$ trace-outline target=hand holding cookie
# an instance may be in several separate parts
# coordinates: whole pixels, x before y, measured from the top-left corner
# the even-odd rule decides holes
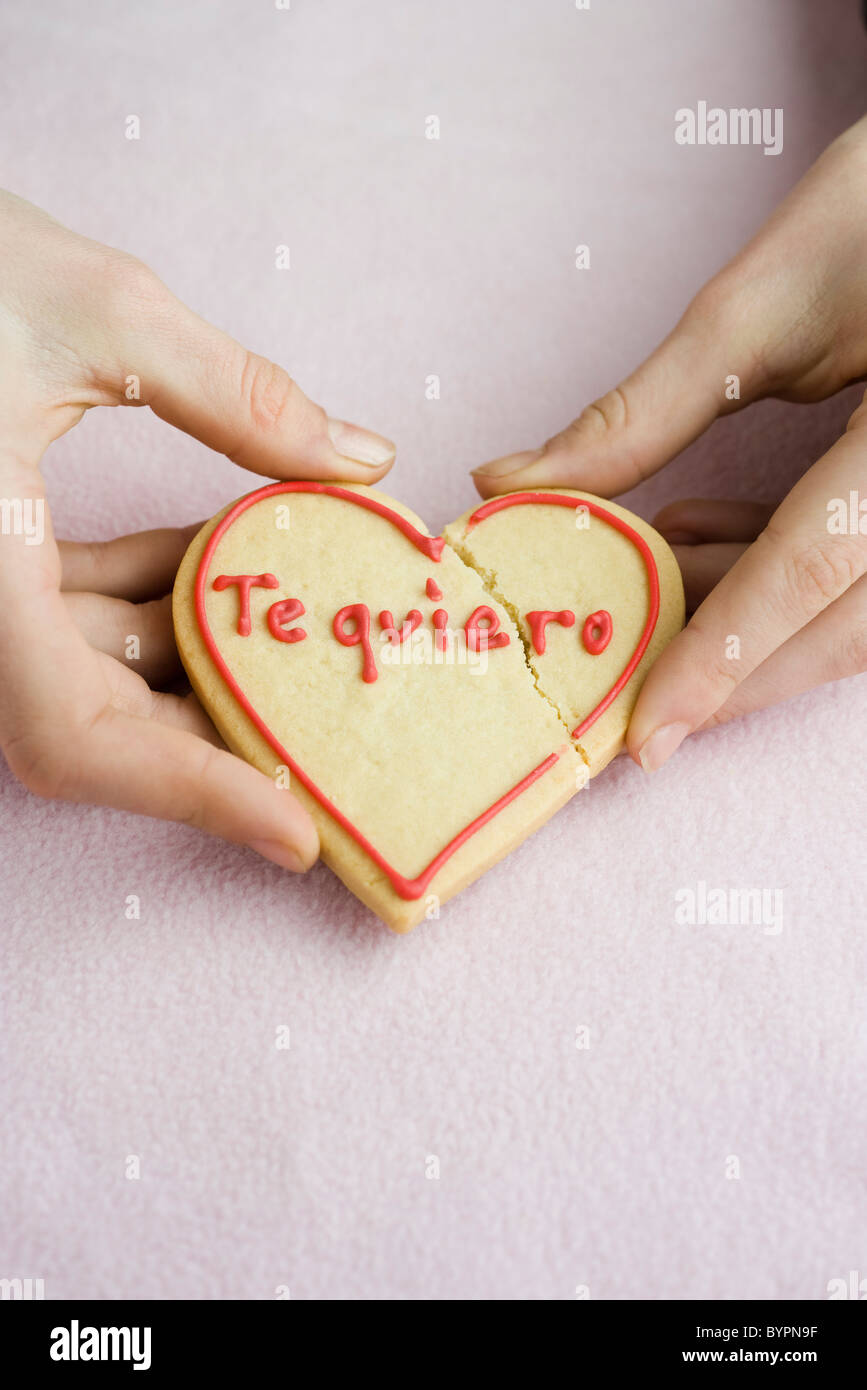
[[[672,333],[642,366],[541,448],[504,457],[475,470],[476,485],[485,498],[525,487],[576,487],[610,497],[631,488],[661,468],[719,417],[767,396],[800,402],[819,401],[867,374],[867,117],[834,142],[753,240],[697,295]],[[662,654],[640,693],[630,725],[627,748],[651,772],[661,765],[688,734],[867,667],[867,402],[853,413],[846,433],[806,474],[777,509],[757,503],[689,500],[666,507],[654,523],[676,549],[694,618]],[[725,390],[736,377],[740,396]],[[737,659],[732,659],[731,637],[738,638]]]
[[[41,210],[4,192],[0,196],[0,247],[5,271],[0,301],[0,495],[4,512],[0,553],[0,745],[12,770],[32,790],[45,796],[103,804],[192,824],[255,849],[286,868],[303,870],[318,856],[318,840],[311,818],[290,792],[224,749],[194,697],[181,698],[151,689],[180,671],[173,639],[169,595],[179,561],[196,529],[147,532],[96,546],[55,542],[39,469],[45,450],[95,405],[149,405],[157,415],[253,472],[280,478],[334,478],[373,483],[391,467],[394,447],[378,435],[326,416],[279,366],[249,351],[184,307],[148,268],[133,258],[69,232]],[[134,670],[124,664],[124,633],[141,636],[141,657]]]

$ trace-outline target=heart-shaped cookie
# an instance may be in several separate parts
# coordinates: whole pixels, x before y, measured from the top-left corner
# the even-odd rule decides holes
[[[229,747],[294,792],[314,815],[325,861],[391,928],[403,932],[427,917],[539,827],[619,751],[638,690],[650,664],[684,620],[679,568],[666,544],[646,523],[611,502],[565,490],[513,493],[476,507],[435,538],[404,504],[364,486],[289,481],[264,487],[233,504],[199,532],[183,560],[173,592],[177,643],[192,685]]]

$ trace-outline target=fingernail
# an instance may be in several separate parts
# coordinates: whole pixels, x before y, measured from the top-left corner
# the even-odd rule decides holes
[[[499,478],[514,473],[518,473],[541,457],[542,450],[528,450],[496,459],[471,470],[472,476]]]
[[[334,447],[341,456],[353,462],[372,467],[380,467],[392,461],[396,452],[395,444],[383,437],[348,422],[329,418],[327,426],[329,436]]]
[[[646,773],[656,772],[672,755],[691,731],[690,726],[683,722],[676,722],[656,729],[643,744],[638,755],[641,766]]]
[[[294,873],[304,873],[308,866],[303,862],[299,854],[290,845],[274,840],[257,840],[249,842],[249,847],[266,859]]]

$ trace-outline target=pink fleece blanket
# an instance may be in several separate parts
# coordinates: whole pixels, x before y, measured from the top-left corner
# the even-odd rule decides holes
[[[690,743],[651,781],[623,760],[514,855],[408,939],[391,938],[321,865],[300,882],[246,852],[173,825],[34,799],[1,770],[3,1134],[0,1150],[0,1278],[43,1278],[46,1297],[467,1299],[826,1297],[829,1280],[867,1273],[865,1206],[864,736],[867,690],[863,677],[817,692]],[[528,5],[521,0],[250,5],[241,0],[130,5],[49,1],[3,14],[2,180],[78,230],[141,255],[199,312],[287,366],[315,399],[398,440],[398,463],[387,485],[438,527],[471,503],[470,465],[543,439],[635,364],[669,328],[693,292],[752,232],[832,136],[860,114],[865,44],[855,1],[725,0]],[[141,411],[97,411],[52,450],[45,470],[59,533],[82,538],[202,518],[254,484],[248,475]],[[844,424],[853,396],[816,408],[767,404],[722,425],[627,502],[646,515],[679,494],[777,497]],[[785,109],[784,149],[679,147],[673,112],[702,101]],[[677,904],[717,889],[766,892],[767,916],[757,925],[682,924]],[[576,245],[590,246],[590,269],[575,270]],[[291,269],[274,268],[279,244],[291,246]],[[141,139],[124,138],[128,115],[140,117]]]

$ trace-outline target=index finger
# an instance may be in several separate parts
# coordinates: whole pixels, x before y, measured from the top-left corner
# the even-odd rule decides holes
[[[848,497],[852,483],[863,477],[867,460],[866,420],[856,413],[850,431],[804,476],[773,515],[767,527],[699,607],[690,623],[669,645],[652,668],[638,698],[627,737],[627,750],[648,771],[656,771],[688,735],[714,716],[734,689],[784,642],[813,619],[867,571],[867,536],[829,531],[829,501]]]
[[[115,313],[109,319],[110,346],[115,368],[104,377],[104,387],[117,403],[148,404],[157,415],[243,467],[270,477],[304,477],[376,482],[394,461],[395,445],[377,433],[326,414],[278,364],[248,349],[203,319],[176,298],[148,268],[127,257],[116,296]]]

